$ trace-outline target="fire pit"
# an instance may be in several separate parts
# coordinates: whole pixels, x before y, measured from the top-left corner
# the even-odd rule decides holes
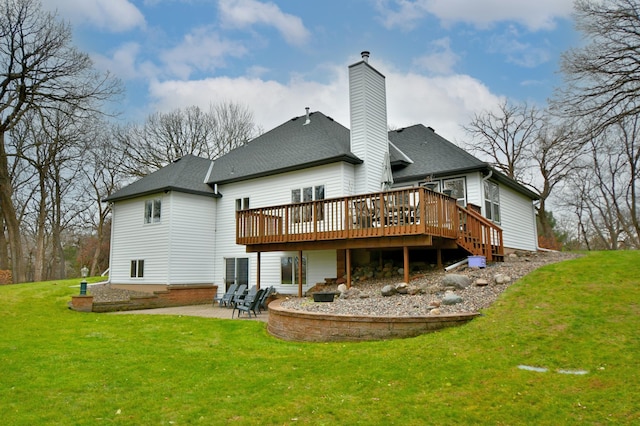
[[[340,294],[336,292],[316,292],[312,294],[313,296],[314,302],[333,302],[334,300],[335,295]]]

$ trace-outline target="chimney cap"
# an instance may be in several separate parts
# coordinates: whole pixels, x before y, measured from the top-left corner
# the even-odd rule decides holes
[[[368,59],[370,55],[370,52],[368,51],[362,51],[361,54],[361,56],[364,62],[368,62]]]

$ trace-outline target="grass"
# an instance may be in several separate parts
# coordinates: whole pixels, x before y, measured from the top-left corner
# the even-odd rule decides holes
[[[493,306],[468,325],[410,339],[359,343],[300,343],[280,341],[270,336],[262,322],[184,317],[79,313],[66,309],[71,295],[79,292],[75,280],[0,286],[0,409],[4,425],[58,424],[69,425],[99,424],[138,425],[226,424],[311,425],[359,424],[444,425],[479,424],[503,425],[612,424],[640,423],[640,379],[638,373],[640,345],[640,252],[593,252],[584,257],[539,269],[512,286]],[[544,373],[518,369],[519,364],[549,369]],[[560,369],[589,371],[583,375],[556,373]]]

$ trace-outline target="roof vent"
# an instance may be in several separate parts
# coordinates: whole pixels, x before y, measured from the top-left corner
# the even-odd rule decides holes
[[[368,51],[362,51],[361,54],[362,58],[365,63],[368,63],[369,55],[370,57],[370,52]]]
[[[428,129],[435,133],[435,131],[433,127],[429,126],[426,128]]]
[[[310,124],[310,115],[309,113],[310,107],[305,107],[306,113],[306,119],[303,125],[307,125]]]

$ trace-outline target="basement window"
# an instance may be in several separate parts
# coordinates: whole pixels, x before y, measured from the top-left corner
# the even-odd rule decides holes
[[[144,261],[143,259],[139,259],[137,260],[131,260],[130,269],[130,277],[135,278],[143,278],[144,276]]]

